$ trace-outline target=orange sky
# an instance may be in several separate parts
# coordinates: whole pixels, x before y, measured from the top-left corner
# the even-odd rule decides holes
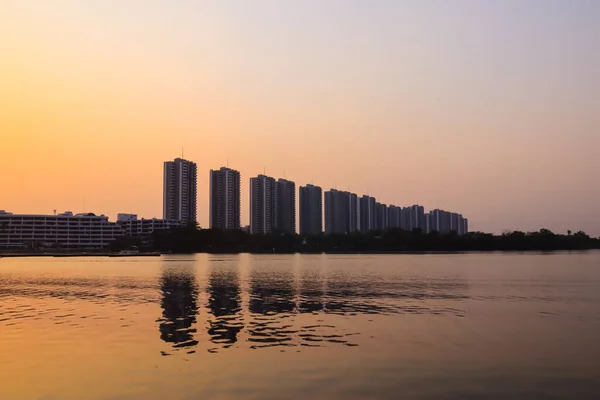
[[[25,213],[52,213],[52,209],[105,213],[132,212],[144,217],[162,216],[162,162],[181,155],[198,163],[198,215],[201,225],[208,225],[208,170],[226,164],[242,171],[243,225],[248,221],[248,179],[266,169],[268,175],[309,183],[372,194],[382,202],[404,206],[415,203],[460,212],[470,218],[470,228],[490,231],[548,228],[559,231],[582,229],[600,235],[599,144],[600,124],[599,81],[600,57],[593,39],[600,36],[595,17],[600,17],[600,8],[593,3],[568,6],[553,2],[543,10],[525,4],[519,17],[510,13],[510,7],[488,2],[458,2],[456,7],[381,2],[377,8],[359,4],[310,2],[294,6],[268,1],[263,4],[216,2],[176,5],[159,0],[145,2],[5,0],[0,6],[0,182],[0,209]]]

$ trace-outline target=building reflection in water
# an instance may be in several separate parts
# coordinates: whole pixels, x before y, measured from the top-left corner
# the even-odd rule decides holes
[[[277,269],[265,267],[253,269],[250,275],[250,292],[249,309],[253,318],[249,325],[249,340],[252,344],[252,348],[276,346],[290,346],[298,332],[294,327],[292,322],[287,322],[286,319],[294,315],[296,311],[294,280],[293,272],[287,269]]]
[[[215,262],[210,272],[208,285],[207,289],[209,297],[208,302],[208,307],[210,314],[214,317],[209,320],[209,328],[208,333],[213,343],[223,344],[225,348],[230,346],[238,340],[237,336],[244,326],[241,311],[241,294],[239,274],[237,265],[231,265]]]
[[[192,265],[176,264],[166,263],[163,269],[160,284],[160,289],[162,293],[161,306],[163,310],[162,314],[162,318],[158,320],[161,337],[162,340],[168,343],[172,343],[174,348],[188,348],[193,347],[199,343],[194,338],[194,334],[197,330],[192,326],[196,323],[196,319],[198,312],[198,286]]]
[[[253,349],[277,346],[305,346],[318,347],[333,343],[349,346],[357,346],[356,335],[360,335],[360,318],[355,325],[339,324],[339,316],[411,314],[429,314],[462,315],[464,311],[452,307],[465,298],[466,283],[460,279],[413,279],[405,277],[387,276],[375,272],[336,270],[328,271],[316,266],[308,265],[295,267],[254,259],[247,276],[247,287],[239,274],[242,263],[239,258],[210,261],[206,285],[209,341],[217,346],[208,350],[212,352],[239,344],[241,332],[245,329],[243,339]],[[192,265],[165,263],[161,280],[163,318],[159,319],[161,339],[177,348],[189,348],[197,345],[195,325],[198,312],[198,286]],[[248,294],[247,304],[243,305],[242,296]]]
[[[322,311],[324,308],[323,302],[324,290],[323,278],[318,270],[305,270],[301,272],[300,281],[298,311],[301,313],[316,313]]]
[[[252,313],[268,315],[266,314],[288,313],[294,311],[296,306],[295,301],[295,290],[293,285],[294,277],[292,271],[286,270],[276,270],[268,268],[256,269],[251,272],[251,280],[250,284],[251,296],[249,304],[249,308]]]

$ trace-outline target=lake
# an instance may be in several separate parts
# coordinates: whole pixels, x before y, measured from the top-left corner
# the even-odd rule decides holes
[[[538,254],[372,255],[198,255],[127,258],[0,258],[0,399],[451,399],[600,399],[600,252]]]

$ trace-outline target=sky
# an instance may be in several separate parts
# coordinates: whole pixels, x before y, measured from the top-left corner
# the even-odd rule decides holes
[[[115,217],[118,212],[136,213],[141,217],[162,217],[163,162],[183,155],[198,164],[198,218],[201,226],[208,226],[209,170],[228,164],[242,173],[242,224],[248,223],[249,178],[260,173],[293,180],[299,185],[311,183],[375,196],[381,202],[403,206],[416,204],[459,212],[469,218],[471,230],[495,232],[546,228],[560,232],[583,230],[597,237],[600,233],[600,2],[593,0],[390,0],[216,1],[121,0],[0,0],[0,208],[14,213],[93,212]]]

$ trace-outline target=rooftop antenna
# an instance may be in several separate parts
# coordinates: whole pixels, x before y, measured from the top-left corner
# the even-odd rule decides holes
[[[229,157],[227,155],[226,165],[228,169],[229,167]]]
[[[182,160],[184,157],[184,149],[182,146],[181,156]]]

